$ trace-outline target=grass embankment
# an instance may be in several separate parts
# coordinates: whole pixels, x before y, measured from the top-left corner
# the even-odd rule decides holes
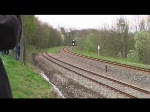
[[[4,56],[6,57],[1,57],[4,63],[5,68],[9,78],[12,90],[13,96],[15,98],[54,98],[51,94],[52,90],[52,86],[45,80],[44,80],[42,76],[39,75],[36,69],[36,68],[31,65],[24,66],[20,61],[15,60],[15,58],[7,55]]]
[[[86,51],[82,51],[78,50],[75,48],[74,47],[73,52],[74,52],[78,54],[84,55],[87,56],[96,58],[101,59],[102,59],[114,62],[125,64],[139,67],[146,68],[150,69],[150,65],[146,65],[139,62],[133,57],[128,58],[124,59],[120,59],[111,57],[106,57],[99,55],[96,53]]]
[[[55,47],[47,49],[47,52],[54,53],[60,53],[58,52],[66,46],[58,46],[60,47]]]

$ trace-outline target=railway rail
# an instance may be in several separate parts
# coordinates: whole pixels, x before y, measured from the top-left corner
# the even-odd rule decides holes
[[[45,54],[44,52],[42,53],[43,57],[52,62],[62,67],[79,75],[96,83],[100,85],[104,86],[121,94],[123,94],[130,98],[140,98],[140,96],[133,95],[133,94],[122,90],[125,88],[132,89],[131,91],[134,91],[134,93],[139,92],[143,94],[149,95],[146,97],[150,97],[150,92],[144,89],[131,85],[125,83],[120,81],[116,80],[115,79],[100,75],[100,74],[94,72],[81,68],[78,67],[68,63],[60,60],[54,57],[50,56],[47,52]],[[105,82],[109,82],[117,84],[118,86],[122,86],[120,88],[116,87],[117,86],[113,87],[114,84],[111,85],[110,83],[110,85],[106,83],[102,82],[96,79],[98,79],[101,78],[105,80],[107,81]],[[86,75],[84,75],[80,72],[78,71],[86,72]]]
[[[69,51],[65,46],[64,51],[73,55],[74,55],[85,58],[90,59],[96,61],[103,62],[107,64],[110,64],[119,66],[127,68],[136,70],[145,72],[150,73],[150,69],[139,67],[134,66],[125,64],[123,64],[115,62],[104,60],[91,57],[78,54],[70,51]]]

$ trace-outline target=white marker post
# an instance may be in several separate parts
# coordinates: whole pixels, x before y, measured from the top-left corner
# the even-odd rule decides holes
[[[98,46],[98,56],[99,54],[100,46]]]

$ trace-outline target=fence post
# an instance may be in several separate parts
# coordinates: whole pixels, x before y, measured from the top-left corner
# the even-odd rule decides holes
[[[107,63],[105,66],[105,70],[107,73]]]

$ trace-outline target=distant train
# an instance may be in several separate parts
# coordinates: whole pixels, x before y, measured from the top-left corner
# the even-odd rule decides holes
[[[76,40],[72,40],[72,46],[76,46]]]

